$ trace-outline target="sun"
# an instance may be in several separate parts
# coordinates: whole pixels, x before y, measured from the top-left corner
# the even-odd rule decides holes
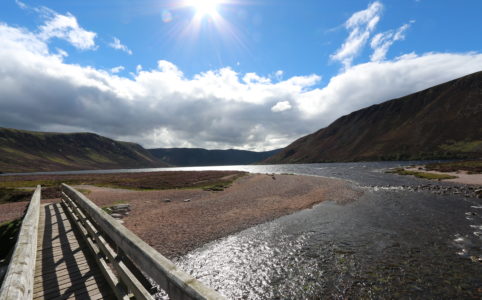
[[[189,0],[189,6],[193,7],[196,11],[196,15],[200,17],[208,16],[213,17],[217,15],[218,13],[218,5],[223,1],[221,0]]]

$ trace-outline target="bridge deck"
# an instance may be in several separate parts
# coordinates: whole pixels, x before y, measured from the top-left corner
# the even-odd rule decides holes
[[[104,278],[89,249],[75,227],[71,226],[71,222],[60,204],[49,204],[42,207],[40,213],[37,254],[34,281],[34,299],[115,299],[114,295],[110,287]]]

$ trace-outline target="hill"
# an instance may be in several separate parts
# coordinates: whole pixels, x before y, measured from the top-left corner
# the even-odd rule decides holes
[[[167,165],[154,157],[140,145],[134,143],[120,142],[92,133],[49,133],[0,128],[0,172],[62,171],[67,170],[103,169],[126,168],[160,167]]]
[[[482,72],[478,72],[416,93],[359,110],[338,119],[327,127],[297,140],[275,155],[264,161],[266,163],[305,163],[343,161],[382,160],[403,160],[457,158],[473,158],[482,157]]]
[[[161,160],[169,164],[177,166],[201,166],[224,165],[236,165],[249,164],[261,161],[277,153],[281,149],[263,152],[257,152],[231,149],[227,150],[209,150],[198,148],[160,148],[158,149],[147,149],[151,154]]]

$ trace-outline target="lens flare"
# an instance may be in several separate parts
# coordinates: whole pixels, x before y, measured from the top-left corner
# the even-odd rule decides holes
[[[164,9],[161,14],[162,21],[165,23],[169,23],[170,22],[173,20],[172,14],[169,10],[165,9]]]
[[[217,15],[218,13],[218,5],[223,1],[221,0],[189,0],[189,6],[193,7],[196,11],[196,14],[201,17],[207,16],[212,17]]]

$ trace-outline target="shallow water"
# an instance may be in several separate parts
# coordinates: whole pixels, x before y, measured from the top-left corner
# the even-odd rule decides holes
[[[180,258],[175,262],[183,269],[229,298],[240,299],[301,299],[361,297],[366,298],[396,298],[400,297],[449,299],[482,297],[482,201],[471,196],[461,185],[432,182],[414,178],[383,173],[383,169],[398,163],[353,163],[349,164],[324,164],[281,166],[243,166],[238,169],[254,172],[311,174],[348,179],[365,193],[356,201],[342,206],[329,200],[309,209],[243,231],[211,243]]]

